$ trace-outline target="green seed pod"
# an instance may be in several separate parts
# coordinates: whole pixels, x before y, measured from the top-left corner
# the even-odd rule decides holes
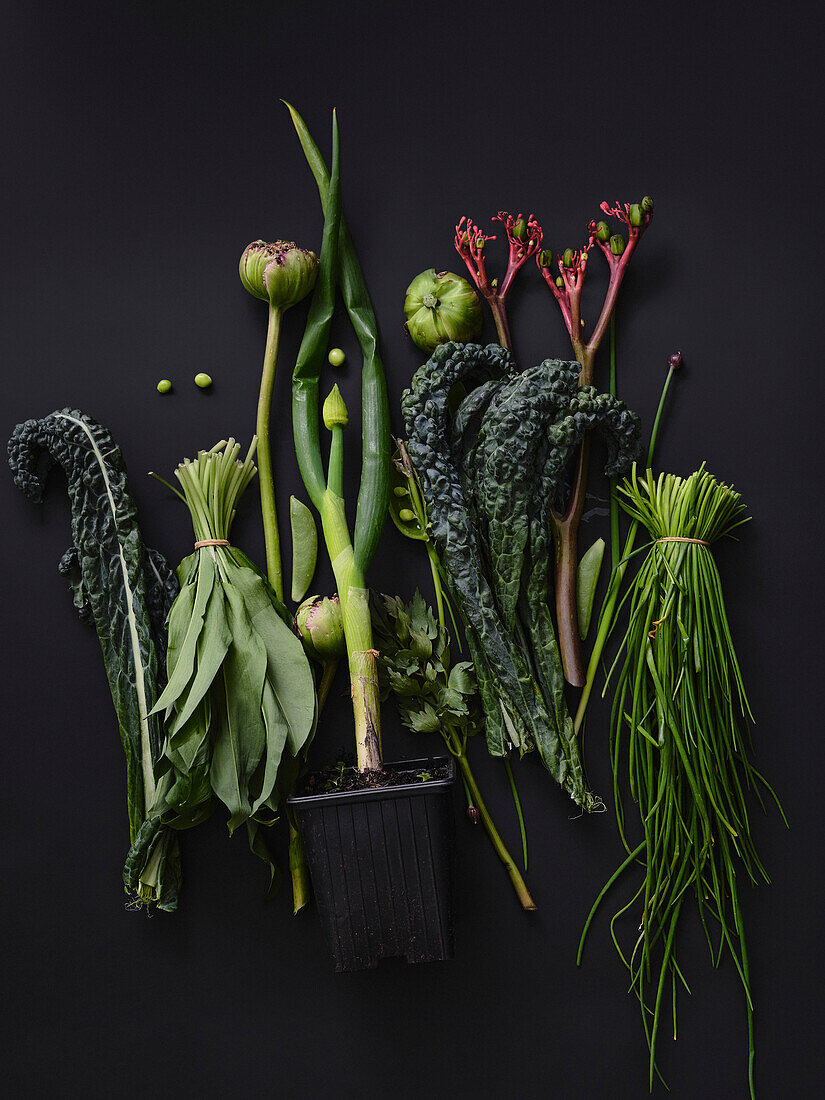
[[[512,231],[514,236],[518,239],[522,241],[526,240],[528,234],[526,221],[521,217],[515,224]]]
[[[563,289],[565,285],[564,280],[560,275],[555,281],[556,285],[559,289]]]
[[[539,258],[539,263],[541,268],[549,269],[552,263],[553,255],[552,251],[548,249],[540,251]]]
[[[330,430],[336,426],[345,427],[348,422],[348,412],[343,398],[336,383],[324,402],[322,413],[323,420],[326,428]]]
[[[480,300],[467,280],[449,272],[436,273],[435,269],[428,269],[416,277],[407,288],[404,311],[407,318],[406,327],[414,343],[429,355],[438,345],[451,341],[468,342],[480,333],[483,319]]]
[[[294,623],[307,655],[323,663],[342,659],[346,654],[346,647],[340,603],[337,594],[330,598],[316,595],[308,598],[300,605],[296,613]]]
[[[573,249],[567,248],[563,254],[562,260],[563,266],[568,267],[572,266],[573,258]]]
[[[653,199],[649,196],[645,196],[642,201],[641,206],[644,212],[648,214],[652,213],[654,206]]]
[[[610,247],[611,253],[615,256],[619,256],[625,251],[625,241],[621,234],[616,234],[610,238]]]
[[[259,240],[248,245],[240,258],[239,271],[242,284],[249,293],[276,308],[285,310],[302,300],[314,287],[317,275],[318,261],[314,253],[298,247],[294,242],[278,241],[269,243]]]
[[[602,243],[607,243],[610,238],[610,229],[606,222],[601,221],[596,224],[595,234],[596,238]]]
[[[642,225],[645,216],[641,204],[631,204],[629,212],[629,217],[631,226],[638,227]]]

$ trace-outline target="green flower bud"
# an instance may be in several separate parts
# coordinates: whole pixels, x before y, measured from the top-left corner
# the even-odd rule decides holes
[[[606,222],[601,221],[596,224],[595,234],[596,238],[602,243],[607,243],[610,238],[610,229]]]
[[[522,241],[526,240],[528,234],[526,221],[521,217],[515,224],[512,231],[514,237]]]
[[[242,254],[239,265],[239,273],[244,288],[254,296],[281,310],[287,309],[303,299],[314,287],[317,275],[318,261],[314,253],[298,247],[294,242],[278,241],[270,243],[259,240],[249,244]]]
[[[483,319],[480,300],[467,280],[449,272],[436,273],[435,269],[428,269],[416,277],[407,288],[404,309],[407,320],[406,327],[414,343],[423,351],[429,354],[439,345],[451,341],[468,342],[480,333]]]
[[[644,222],[644,213],[641,204],[631,204],[629,212],[629,218],[631,226],[638,227]]]
[[[619,256],[625,251],[625,241],[621,234],[616,234],[610,238],[610,247],[611,253],[615,256]]]
[[[552,263],[553,255],[552,250],[545,249],[540,252],[539,257],[539,261],[540,267],[549,269]]]
[[[572,266],[573,258],[573,249],[567,248],[563,254],[562,260],[563,266],[568,267]]]
[[[652,213],[654,206],[653,199],[649,196],[645,196],[642,201],[641,205],[644,212],[648,214]]]
[[[337,595],[330,598],[315,595],[302,602],[296,613],[294,623],[307,655],[323,663],[338,660],[346,656],[346,647],[340,603]]]
[[[348,423],[348,412],[343,398],[336,383],[323,404],[322,415],[325,427],[330,430],[336,426],[345,427]]]

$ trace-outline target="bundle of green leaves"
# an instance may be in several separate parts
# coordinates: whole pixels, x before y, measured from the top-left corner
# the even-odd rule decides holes
[[[252,444],[244,462],[238,461],[239,445],[230,439],[182,463],[175,472],[193,521],[197,549],[178,567],[181,589],[168,618],[168,683],[153,712],[165,711],[166,742],[158,773],[158,789],[151,820],[178,828],[193,827],[211,814],[216,798],[228,808],[230,835],[241,824],[247,824],[251,849],[270,864],[274,883],[275,868],[259,826],[273,824],[281,801],[292,784],[315,727],[316,701],[313,673],[302,646],[291,627],[291,617],[259,570],[228,539],[238,500],[255,473]],[[126,874],[136,888],[152,876],[152,823],[148,821],[131,850]]]

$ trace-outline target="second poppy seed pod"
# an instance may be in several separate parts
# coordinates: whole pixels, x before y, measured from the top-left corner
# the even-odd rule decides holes
[[[346,644],[343,627],[342,613],[338,596],[325,597],[317,596],[308,597],[299,607],[294,620],[296,629],[300,637],[307,655],[323,663],[342,659],[346,654]]]

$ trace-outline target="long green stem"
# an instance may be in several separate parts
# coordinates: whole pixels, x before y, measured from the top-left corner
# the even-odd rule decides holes
[[[599,615],[597,634],[589,661],[585,683],[580,697],[574,722],[574,730],[578,734],[583,724],[590,696],[605,645],[614,625],[616,607],[623,579],[635,541],[638,528],[638,521],[633,520],[630,525],[621,556],[614,565],[607,591]],[[647,467],[652,466],[661,418],[674,370],[670,367],[663,386],[651,434],[647,457]],[[615,494],[611,488],[611,510],[614,504]]]
[[[609,507],[610,523],[611,557],[612,567],[615,571],[620,559],[620,551],[619,544],[620,536],[619,513],[619,505],[616,493],[617,478],[611,478],[609,485]],[[610,317],[609,332],[610,378],[610,394],[615,397],[617,393],[616,352],[616,336],[615,313]]]
[[[525,871],[527,871],[528,856],[527,837],[523,813],[515,779],[509,759],[505,756],[504,761],[504,765],[513,797],[517,813],[519,823],[523,854],[523,866]]]
[[[284,594],[281,557],[269,432],[271,407],[283,311],[270,305],[267,335],[257,413],[256,433],[258,438],[258,460],[261,502],[263,520],[268,578],[279,600],[283,602]]]
[[[505,867],[524,911],[532,911],[537,909],[517,866],[500,836],[493,822],[477,784],[468,760],[465,748],[459,746],[454,749],[454,753],[461,769],[463,777],[471,794],[474,805],[479,813],[482,823],[499,858]]]

